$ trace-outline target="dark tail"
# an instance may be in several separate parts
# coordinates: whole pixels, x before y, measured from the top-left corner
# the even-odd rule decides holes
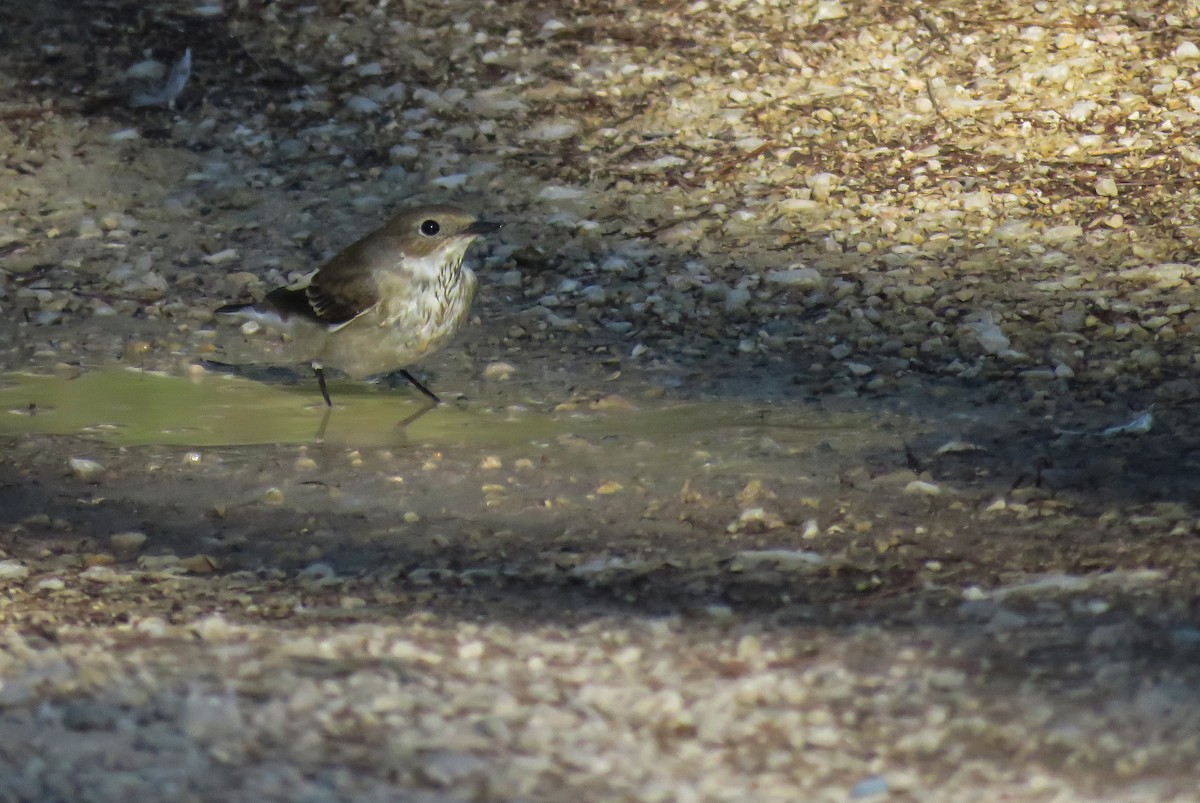
[[[193,364],[199,365],[209,372],[222,375],[235,376],[257,381],[294,384],[301,374],[294,368],[287,367],[247,364],[232,364],[206,359],[196,359]]]
[[[281,322],[287,322],[293,314],[303,317],[316,318],[303,290],[293,290],[285,287],[274,290],[259,302],[231,304],[225,305],[215,310],[215,314],[228,314],[247,313],[265,318],[274,318]]]

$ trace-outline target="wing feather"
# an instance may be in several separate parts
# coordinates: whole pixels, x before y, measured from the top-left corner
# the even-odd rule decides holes
[[[375,237],[369,235],[333,257],[313,276],[304,292],[313,316],[324,323],[334,326],[343,325],[375,307],[380,301],[379,289],[375,276]]]

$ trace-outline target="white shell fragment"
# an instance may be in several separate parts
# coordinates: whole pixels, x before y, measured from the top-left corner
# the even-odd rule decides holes
[[[1123,424],[1112,426],[1105,429],[1101,432],[1101,436],[1108,437],[1120,435],[1131,435],[1144,434],[1150,432],[1153,426],[1153,415],[1151,411],[1146,411]]]
[[[172,105],[183,91],[191,75],[192,67],[192,50],[188,47],[179,61],[174,64],[162,86],[151,90],[137,92],[131,97],[130,105],[136,108],[149,106]]]

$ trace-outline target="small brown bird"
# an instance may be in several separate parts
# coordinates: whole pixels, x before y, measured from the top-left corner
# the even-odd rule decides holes
[[[397,371],[436,404],[441,400],[405,369],[444,346],[466,321],[478,282],[473,272],[462,264],[468,248],[477,237],[499,230],[503,224],[485,221],[450,205],[430,205],[403,210],[380,228],[341,251],[305,280],[270,292],[259,303],[223,305],[216,313],[253,321],[290,336],[286,352],[297,360],[312,363],[326,406],[332,406],[322,367],[338,368],[354,379]]]

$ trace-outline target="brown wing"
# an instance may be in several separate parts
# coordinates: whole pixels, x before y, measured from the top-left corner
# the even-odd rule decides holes
[[[335,328],[352,320],[375,305],[373,283],[368,276],[354,286],[343,283],[334,283],[332,288],[319,284],[315,276],[308,286],[299,288],[281,287],[268,293],[260,305],[254,305],[274,312],[285,322],[294,316],[311,320]]]
[[[374,307],[379,300],[377,287],[368,245],[361,240],[335,256],[316,273],[303,293],[312,317],[328,325],[335,326],[346,323]]]
[[[334,325],[346,323],[374,307],[378,302],[376,284],[370,275],[355,276],[350,280],[324,280],[319,272],[312,280],[304,292],[313,317],[327,324]]]

